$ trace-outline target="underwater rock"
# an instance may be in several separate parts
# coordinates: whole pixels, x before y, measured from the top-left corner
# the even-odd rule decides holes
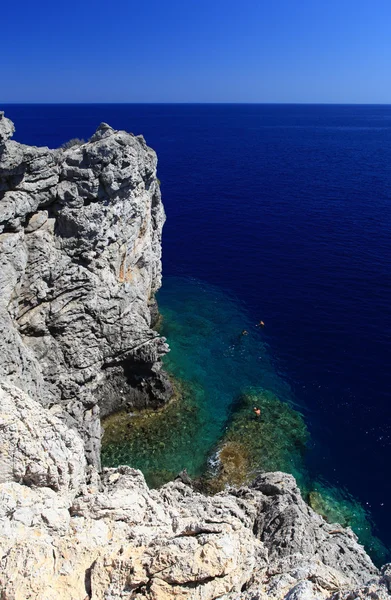
[[[171,401],[160,409],[148,409],[128,412],[124,411],[110,415],[102,421],[104,433],[102,440],[102,465],[106,467],[115,467],[122,464],[128,464],[142,471],[149,486],[158,487],[174,479],[184,468],[188,469],[190,476],[194,478],[195,474],[189,465],[183,451],[184,448],[189,448],[197,460],[202,464],[202,455],[194,440],[196,432],[200,430],[203,424],[203,415],[197,403],[196,398],[197,387],[177,379],[172,381],[174,391]]]
[[[62,405],[62,418],[82,433],[89,462],[99,465],[101,434],[99,416],[129,406],[159,406],[171,396],[171,385],[161,366],[161,358],[168,350],[166,343],[150,326],[156,319],[155,293],[161,284],[161,231],[165,219],[156,172],[157,157],[141,137],[101,125],[89,142],[58,150],[26,146],[10,140],[14,130],[13,124],[0,113],[0,322],[2,334],[0,341],[0,377],[24,390],[45,406]]]
[[[280,400],[272,393],[266,390],[256,388],[252,388],[238,398],[232,418],[211,460],[213,466],[202,480],[208,491],[214,492],[223,490],[228,486],[237,486],[249,484],[260,473],[273,470],[303,473],[303,457],[309,436],[303,417],[287,403]]]
[[[227,427],[216,450],[209,459],[209,467],[200,481],[202,488],[209,493],[215,493],[231,486],[250,485],[259,474],[271,471],[281,471],[293,474],[303,496],[312,509],[323,517],[329,523],[339,523],[343,528],[349,527],[353,530],[376,564],[383,564],[389,555],[389,551],[373,532],[373,524],[365,508],[342,488],[336,488],[314,479],[306,468],[305,457],[309,435],[305,422],[301,414],[287,403],[280,400],[271,392],[260,388],[249,388],[236,402],[230,423]],[[269,494],[276,494],[276,490],[271,489]],[[259,415],[254,411],[255,406]]]

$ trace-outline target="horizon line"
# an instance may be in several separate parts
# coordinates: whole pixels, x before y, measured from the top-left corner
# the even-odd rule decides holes
[[[322,106],[391,106],[391,102],[384,103],[378,102],[369,103],[369,102],[361,103],[363,102],[25,102],[11,101],[1,102],[0,100],[0,106],[5,105],[45,105],[52,106],[56,105],[63,106],[76,105],[74,106],[89,105],[124,105],[184,105],[241,105],[252,105],[256,106],[263,105],[288,105],[293,106],[297,105]]]

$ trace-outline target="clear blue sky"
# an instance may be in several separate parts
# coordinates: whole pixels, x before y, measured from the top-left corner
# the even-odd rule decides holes
[[[1,8],[2,35],[1,46],[0,102],[300,102],[391,103],[391,0],[136,0],[50,0],[3,0]]]

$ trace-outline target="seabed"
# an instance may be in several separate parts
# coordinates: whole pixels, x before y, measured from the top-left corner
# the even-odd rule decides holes
[[[316,474],[309,473],[306,464],[306,454],[310,451],[311,439],[301,408],[294,401],[288,385],[278,375],[270,358],[264,332],[251,322],[239,302],[220,289],[189,278],[167,278],[158,298],[161,314],[160,332],[168,339],[171,351],[165,359],[165,368],[174,380],[175,393],[172,401],[162,409],[130,413],[122,412],[107,417],[103,423],[104,430],[102,464],[113,467],[124,464],[141,469],[150,487],[158,487],[173,479],[184,469],[203,493],[216,493],[230,487],[250,484],[259,473],[270,471],[285,471],[295,476],[304,497],[312,507],[328,521],[344,527],[351,526],[376,564],[384,563],[390,552],[372,533],[373,527],[369,513],[346,490],[329,485]],[[260,418],[254,412],[254,407],[260,408]],[[244,329],[249,335],[242,335]]]

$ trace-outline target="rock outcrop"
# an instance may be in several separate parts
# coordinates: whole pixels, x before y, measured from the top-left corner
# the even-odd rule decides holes
[[[159,362],[168,346],[150,327],[156,311],[153,295],[160,283],[160,237],[164,216],[156,174],[156,156],[141,139],[102,124],[88,143],[58,151],[27,147],[10,140],[13,124],[0,113],[0,281],[0,434],[0,600],[164,600],[174,598],[185,600],[355,600],[384,600],[391,597],[391,565],[378,571],[351,531],[326,522],[303,501],[293,476],[282,473],[262,474],[250,488],[231,489],[209,497],[195,491],[185,476],[156,490],[149,490],[141,473],[127,466],[99,471],[100,411],[104,414],[122,406],[157,405],[165,401],[172,391]]]
[[[0,500],[0,595],[3,600],[47,599],[54,600],[112,600],[144,598],[155,600],[173,598],[209,600],[220,598],[243,600],[283,599],[310,600],[318,599],[387,598],[390,590],[390,566],[380,575],[352,532],[327,523],[304,502],[292,476],[280,472],[262,475],[251,488],[241,488],[207,498],[179,480],[168,484],[159,490],[149,490],[141,473],[129,467],[106,469],[100,476],[93,466],[85,468],[82,442],[79,436],[22,391],[9,384],[3,384],[1,389]],[[357,587],[357,597],[349,592]]]
[[[160,358],[168,349],[165,341],[150,326],[156,312],[154,295],[161,282],[161,231],[165,219],[156,172],[156,156],[142,138],[101,125],[88,143],[58,150],[25,146],[9,139],[14,131],[13,124],[0,113],[0,325],[0,377],[24,390],[46,407],[54,406],[63,419],[82,433],[89,462],[99,465],[100,445],[100,414],[106,414],[123,406],[159,405],[170,397],[171,386],[161,367]]]

